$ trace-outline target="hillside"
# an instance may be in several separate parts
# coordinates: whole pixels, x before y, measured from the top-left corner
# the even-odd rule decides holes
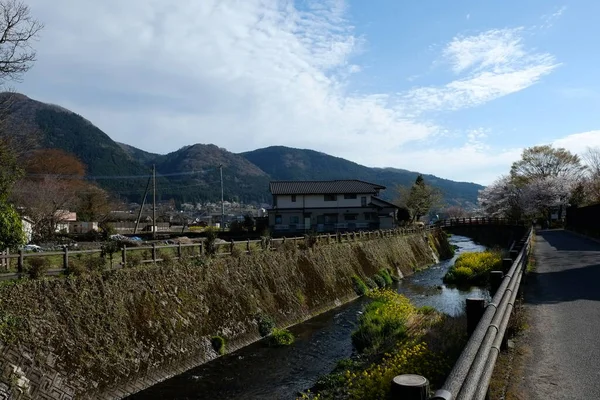
[[[389,188],[384,193],[388,199],[393,199],[395,185],[411,185],[417,176],[416,172],[390,168],[369,168],[344,159],[314,151],[275,146],[237,154],[211,144],[194,144],[165,155],[149,153],[130,145],[116,142],[85,118],[62,107],[37,101],[20,94],[13,94],[8,107],[9,113],[0,135],[9,136],[16,139],[24,153],[39,148],[58,148],[74,154],[87,165],[87,175],[103,187],[125,200],[140,202],[153,165],[157,168],[157,199],[185,201],[219,200],[221,195],[219,165],[223,165],[223,175],[225,199],[247,202],[270,202],[268,187],[269,180],[295,180],[358,179],[383,184]],[[480,186],[472,183],[456,182],[425,174],[425,179],[442,190],[448,203],[466,205],[475,203]],[[0,93],[0,103],[9,95]]]
[[[390,168],[370,168],[341,158],[328,155],[317,151],[291,148],[280,146],[274,146],[243,153],[241,154],[251,162],[259,167],[276,180],[301,180],[358,179],[378,183],[388,187],[383,196],[391,200],[395,195],[394,188],[398,185],[408,186],[414,183],[419,173],[400,169]],[[474,204],[477,198],[478,190],[484,187],[473,183],[457,182],[430,175],[423,175],[427,182],[437,187],[443,192],[446,202],[451,205],[457,204],[464,205]]]

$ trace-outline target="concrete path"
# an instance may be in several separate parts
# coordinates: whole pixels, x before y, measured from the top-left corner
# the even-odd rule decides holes
[[[530,329],[525,340],[528,351],[523,363],[521,387],[523,398],[530,400],[569,400],[600,399],[600,243],[560,230],[538,231],[535,247],[537,271],[531,274],[525,288],[526,306],[528,310]]]

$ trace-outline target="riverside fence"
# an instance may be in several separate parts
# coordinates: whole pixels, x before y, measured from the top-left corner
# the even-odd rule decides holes
[[[527,266],[530,252],[533,229],[530,228],[520,241],[513,243],[509,251],[510,257],[503,260],[503,270],[500,276],[496,275],[491,279],[493,297],[490,303],[485,306],[482,299],[467,299],[467,308],[468,328],[471,337],[442,387],[436,391],[433,397],[429,397],[429,385],[427,379],[421,376],[408,374],[395,377],[392,382],[393,399],[414,400],[486,400],[489,385],[497,358],[505,340],[504,336],[512,313],[524,272]]]
[[[0,280],[8,280],[19,279],[27,275],[33,259],[46,259],[51,265],[41,274],[48,276],[59,276],[69,271],[70,263],[75,258],[98,256],[98,259],[105,259],[104,270],[125,268],[133,254],[139,255],[135,264],[154,263],[162,262],[166,259],[181,259],[199,257],[209,254],[219,257],[240,253],[249,253],[253,251],[276,251],[286,245],[310,247],[314,243],[339,243],[372,240],[385,237],[410,235],[420,233],[424,234],[438,228],[434,226],[372,231],[348,232],[331,234],[307,235],[296,237],[270,238],[266,237],[259,240],[232,241],[228,242],[218,241],[212,244],[211,250],[205,240],[199,243],[158,245],[156,242],[146,246],[130,246],[124,245],[117,249],[74,250],[64,247],[62,251],[46,252],[25,252],[21,250],[13,255],[6,252],[0,253]],[[141,252],[142,259],[138,258]]]

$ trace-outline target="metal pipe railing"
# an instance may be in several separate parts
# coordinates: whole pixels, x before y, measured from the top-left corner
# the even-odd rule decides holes
[[[518,254],[511,267],[491,301],[486,308],[485,312],[451,372],[443,385],[430,400],[467,400],[484,398],[486,393],[500,347],[514,304],[529,250],[532,233],[531,228],[527,234],[525,244]]]

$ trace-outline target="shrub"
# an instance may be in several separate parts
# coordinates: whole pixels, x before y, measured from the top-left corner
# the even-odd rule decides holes
[[[441,375],[445,374],[448,369],[447,360],[440,354],[432,352],[424,342],[408,342],[399,344],[390,352],[385,354],[384,358],[379,363],[374,363],[361,372],[346,371],[344,375],[345,379],[345,385],[348,389],[348,398],[366,400],[384,399],[389,397],[391,387],[390,383],[393,377],[402,374],[416,374],[424,376],[433,382],[439,381]]]
[[[218,238],[218,232],[215,228],[211,227],[210,227],[206,229],[206,240],[204,243],[206,247],[206,253],[210,255],[214,254],[216,249],[215,246],[216,239]]]
[[[448,283],[452,283],[460,285],[484,285],[488,283],[490,271],[501,268],[502,262],[502,254],[498,251],[487,251],[483,252],[470,252],[461,254],[457,259],[455,263],[448,271],[444,277],[444,282]]]
[[[100,272],[104,270],[106,266],[106,262],[104,258],[92,255],[93,254],[87,255],[78,254],[78,255],[69,259],[68,267],[66,272],[68,276],[69,275],[79,276],[85,273],[94,272]]]
[[[36,279],[45,276],[46,272],[50,269],[50,260],[45,257],[36,257],[27,259],[27,264],[28,266],[26,270],[28,275],[32,279]]]
[[[271,334],[275,327],[275,322],[273,318],[271,317],[272,316],[259,314],[256,318],[257,320],[258,329],[261,336],[263,337],[267,336]]]
[[[214,350],[220,355],[224,355],[226,352],[225,347],[226,341],[223,337],[219,336],[213,336],[211,339],[211,344]]]
[[[375,274],[373,277],[373,280],[379,288],[384,288],[386,285],[385,279],[380,275],[379,274]]]
[[[364,279],[364,281],[368,288],[372,290],[376,289],[380,286],[372,279],[367,277],[367,278]]]
[[[139,252],[128,252],[126,256],[127,257],[126,262],[126,266],[129,267],[136,267],[142,265],[143,258],[142,254],[138,251]]]
[[[375,352],[386,347],[404,337],[406,333],[406,320],[417,311],[406,297],[390,290],[379,290],[368,294],[373,300],[365,309],[359,320],[359,324],[358,328],[352,335],[352,342],[357,351],[362,352]]]
[[[293,334],[286,329],[282,329],[274,328],[267,342],[271,346],[276,347],[281,346],[285,346],[293,344],[295,339]]]
[[[369,290],[369,289],[362,279],[358,276],[357,275],[353,275],[351,279],[352,279],[354,289],[356,293],[360,296],[365,295]]]
[[[391,286],[393,282],[392,278],[389,272],[385,269],[381,269],[378,274],[383,278],[387,286]]]

